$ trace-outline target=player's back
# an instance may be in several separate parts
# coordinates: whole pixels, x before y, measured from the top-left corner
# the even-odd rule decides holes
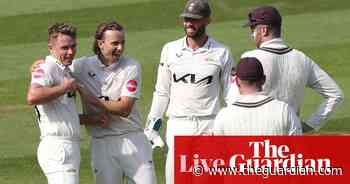
[[[244,95],[239,98],[234,104],[229,105],[225,108],[220,111],[216,118],[214,127],[214,131],[216,135],[289,135],[291,131],[292,126],[288,119],[288,105],[281,101],[276,100],[270,97],[262,95]]]
[[[246,53],[241,56],[244,57],[255,57],[262,63],[266,77],[266,81],[263,87],[263,91],[268,95],[285,102],[292,106],[297,112],[302,105],[304,94],[304,89],[308,84],[311,73],[314,72],[312,66],[314,63],[307,57],[301,52],[295,49],[290,49],[286,48],[286,52],[282,53],[278,53],[261,49],[257,49]]]

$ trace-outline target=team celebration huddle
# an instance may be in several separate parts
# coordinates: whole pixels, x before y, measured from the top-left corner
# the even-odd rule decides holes
[[[66,23],[55,23],[48,27],[48,52],[47,56],[34,62],[31,68],[31,80],[26,102],[34,107],[41,135],[37,155],[38,162],[49,184],[78,184],[80,165],[80,125],[84,125],[90,137],[91,167],[96,184],[122,184],[126,179],[129,183],[142,184],[157,184],[155,168],[152,156],[152,149],[156,147],[167,148],[167,154],[165,166],[165,184],[174,184],[174,137],[181,135],[301,135],[305,132],[320,130],[336,107],[343,99],[342,91],[334,80],[315,62],[303,52],[289,46],[282,38],[282,18],[279,10],[271,6],[260,6],[247,11],[247,21],[244,26],[251,34],[251,39],[256,45],[255,49],[244,52],[238,62],[234,61],[229,49],[208,34],[206,28],[211,22],[212,10],[207,0],[188,0],[180,14],[184,31],[183,37],[165,44],[161,50],[151,107],[148,114],[146,122],[142,122],[138,101],[141,95],[141,65],[135,60],[123,54],[127,38],[127,29],[116,20],[99,23],[95,31],[92,55],[75,58],[77,50],[77,30],[73,25]],[[323,96],[323,101],[308,119],[303,120],[299,118],[304,99],[304,91],[307,86]],[[77,107],[76,99],[79,95],[82,107]],[[165,142],[159,131],[165,128]],[[80,114],[77,109],[83,109]]]

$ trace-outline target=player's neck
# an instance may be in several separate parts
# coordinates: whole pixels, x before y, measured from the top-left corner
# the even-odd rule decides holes
[[[269,35],[265,37],[262,37],[260,42],[258,44],[257,42],[257,47],[260,48],[261,44],[264,44],[262,43],[267,42],[275,38],[270,35]]]
[[[116,62],[118,61],[115,61],[109,60],[102,56],[98,56],[100,60],[105,66],[109,66]]]
[[[204,46],[208,39],[208,35],[204,34],[203,35],[197,38],[190,37],[186,37],[186,42],[188,47],[194,50],[198,49],[199,48]]]
[[[262,90],[258,89],[254,86],[246,86],[244,87],[240,87],[239,90],[240,94],[243,95],[252,95],[257,93],[261,91]]]

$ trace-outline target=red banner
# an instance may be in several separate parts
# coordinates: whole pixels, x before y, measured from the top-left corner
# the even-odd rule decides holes
[[[350,183],[350,141],[350,136],[175,136],[175,184],[224,184],[229,183],[256,184],[260,183],[267,184],[324,184],[346,184]]]

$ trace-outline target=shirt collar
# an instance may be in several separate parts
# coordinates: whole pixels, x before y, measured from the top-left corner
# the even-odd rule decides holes
[[[187,42],[187,36],[185,36],[182,40],[182,45],[181,49],[183,50],[187,50],[195,53],[207,52],[211,48],[213,43],[211,42],[213,42],[211,37],[209,35],[208,38],[205,44],[201,47],[194,51],[193,49],[188,47]]]
[[[53,62],[57,64],[57,66],[60,66],[58,67],[63,70],[68,67],[66,66],[60,61],[55,57],[51,55],[50,55],[48,56],[47,56],[45,60],[50,61],[48,62]]]
[[[108,66],[104,65],[97,55],[95,56],[97,61],[98,61],[98,64],[102,69],[107,70],[113,70],[119,66],[119,65],[122,61],[123,59],[124,61],[124,57],[122,56],[120,57],[118,61]]]
[[[272,39],[268,41],[263,42],[260,46],[260,48],[264,47],[265,48],[274,48],[279,49],[284,48],[288,48],[288,47],[284,42],[282,39],[283,38],[276,38]]]
[[[246,103],[255,103],[263,100],[267,98],[269,98],[269,96],[265,96],[267,95],[263,92],[257,92],[253,94],[243,95],[240,94],[237,99],[237,102]]]

